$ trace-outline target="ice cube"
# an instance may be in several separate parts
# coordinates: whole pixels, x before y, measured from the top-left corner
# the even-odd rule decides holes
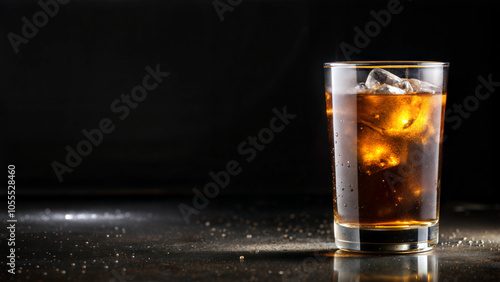
[[[408,79],[403,79],[403,81],[397,83],[393,85],[393,86],[403,90],[407,93],[411,93],[415,92],[412,85]]]
[[[377,68],[375,68],[369,73],[365,84],[368,88],[372,89],[376,89],[380,87],[380,86],[384,84],[393,85],[397,83],[402,81],[403,80],[399,77],[390,72],[383,69]]]
[[[362,82],[358,83],[355,87],[355,91],[356,93],[363,92],[367,90],[368,90],[368,88],[364,82]]]
[[[394,140],[381,134],[376,130],[368,126],[361,124],[358,133],[358,151],[360,156],[360,160],[358,166],[359,171],[366,174],[371,175],[385,169],[399,165],[401,161],[401,158],[406,158],[406,147],[399,144]]]
[[[422,108],[422,98],[416,95],[371,95],[367,96],[362,96],[358,97],[358,120],[362,123],[385,135],[402,137],[407,136],[409,132],[413,130],[412,126],[414,125],[415,121],[419,120],[419,116]]]
[[[406,94],[406,91],[400,88],[386,84],[382,84],[379,88],[374,91],[375,94]]]
[[[431,83],[424,81],[412,78],[407,80],[411,85],[412,88],[415,93],[422,93],[435,94],[439,94],[442,92],[441,88]]]
[[[439,131],[437,131],[440,127],[441,115],[443,106],[442,105],[442,99],[441,95],[426,95],[421,98],[421,102],[422,101],[418,118],[414,121],[410,128],[406,132],[405,137],[409,139],[417,139],[424,143],[426,143],[429,138],[439,138]]]

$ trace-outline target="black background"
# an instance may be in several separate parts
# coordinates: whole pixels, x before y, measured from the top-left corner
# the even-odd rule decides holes
[[[331,193],[331,177],[324,95],[323,62],[347,59],[338,46],[343,42],[354,46],[355,26],[361,28],[374,19],[370,12],[386,9],[388,1],[264,1],[244,0],[224,13],[222,22],[214,6],[214,1],[72,1],[59,7],[59,12],[15,53],[7,36],[11,31],[21,36],[22,16],[30,19],[40,8],[36,1],[2,1],[0,5],[0,107],[1,165],[16,164],[17,193],[59,195],[87,193],[153,193],[192,194],[193,187],[201,187],[210,180],[208,173],[225,169],[226,162],[234,159],[240,162],[243,172],[232,179],[224,193],[250,193],[271,194],[294,193]],[[402,1],[403,12],[391,17],[390,23],[371,39],[368,45],[350,57],[355,60],[433,60],[451,62],[447,110],[471,100],[481,76],[500,82],[498,46],[498,1]],[[494,179],[493,135],[497,129],[494,111],[500,86],[457,124],[456,120],[446,122],[442,182],[442,200],[465,200],[497,203]],[[59,182],[51,166],[54,161],[64,163],[67,145],[74,148],[84,137],[80,131],[95,129],[102,118],[111,118],[116,128],[70,173],[63,174],[63,182]],[[157,66],[171,74],[121,122],[110,109],[111,102],[141,83],[146,66]],[[286,106],[288,112],[297,115],[249,164],[237,150],[239,144],[269,125],[273,107],[281,110]]]

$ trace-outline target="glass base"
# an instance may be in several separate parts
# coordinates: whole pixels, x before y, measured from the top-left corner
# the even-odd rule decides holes
[[[335,242],[338,248],[345,251],[376,253],[411,253],[428,251],[433,249],[438,242],[438,234],[439,230],[437,221],[434,225],[428,226],[420,226],[397,229],[383,228],[385,229],[377,228],[351,227],[347,227],[336,223],[334,224]]]

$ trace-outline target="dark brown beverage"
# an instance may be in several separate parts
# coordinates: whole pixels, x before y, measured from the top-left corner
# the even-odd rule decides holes
[[[334,210],[335,222],[342,226],[375,229],[398,229],[410,226],[429,226],[437,223],[439,210],[441,142],[446,94],[359,94],[334,95],[327,112],[329,121],[333,120],[333,127],[334,163],[335,175]],[[326,98],[332,97],[328,92]]]

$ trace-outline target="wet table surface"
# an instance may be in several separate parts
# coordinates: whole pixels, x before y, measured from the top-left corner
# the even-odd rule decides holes
[[[1,230],[2,252],[0,281],[29,281],[262,281],[500,281],[500,205],[462,203],[446,204],[441,208],[440,231],[440,243],[433,251],[408,255],[366,255],[345,253],[336,249],[333,237],[331,196],[303,196],[271,197],[267,196],[227,197],[220,196],[205,203],[198,203],[198,209],[193,209],[193,197],[111,197],[107,196],[64,199],[34,198],[19,199],[16,206],[15,253],[15,274],[8,273],[6,240],[10,237],[8,218],[2,213],[3,226]],[[185,211],[191,213],[188,217],[181,214],[178,206],[183,203]]]

